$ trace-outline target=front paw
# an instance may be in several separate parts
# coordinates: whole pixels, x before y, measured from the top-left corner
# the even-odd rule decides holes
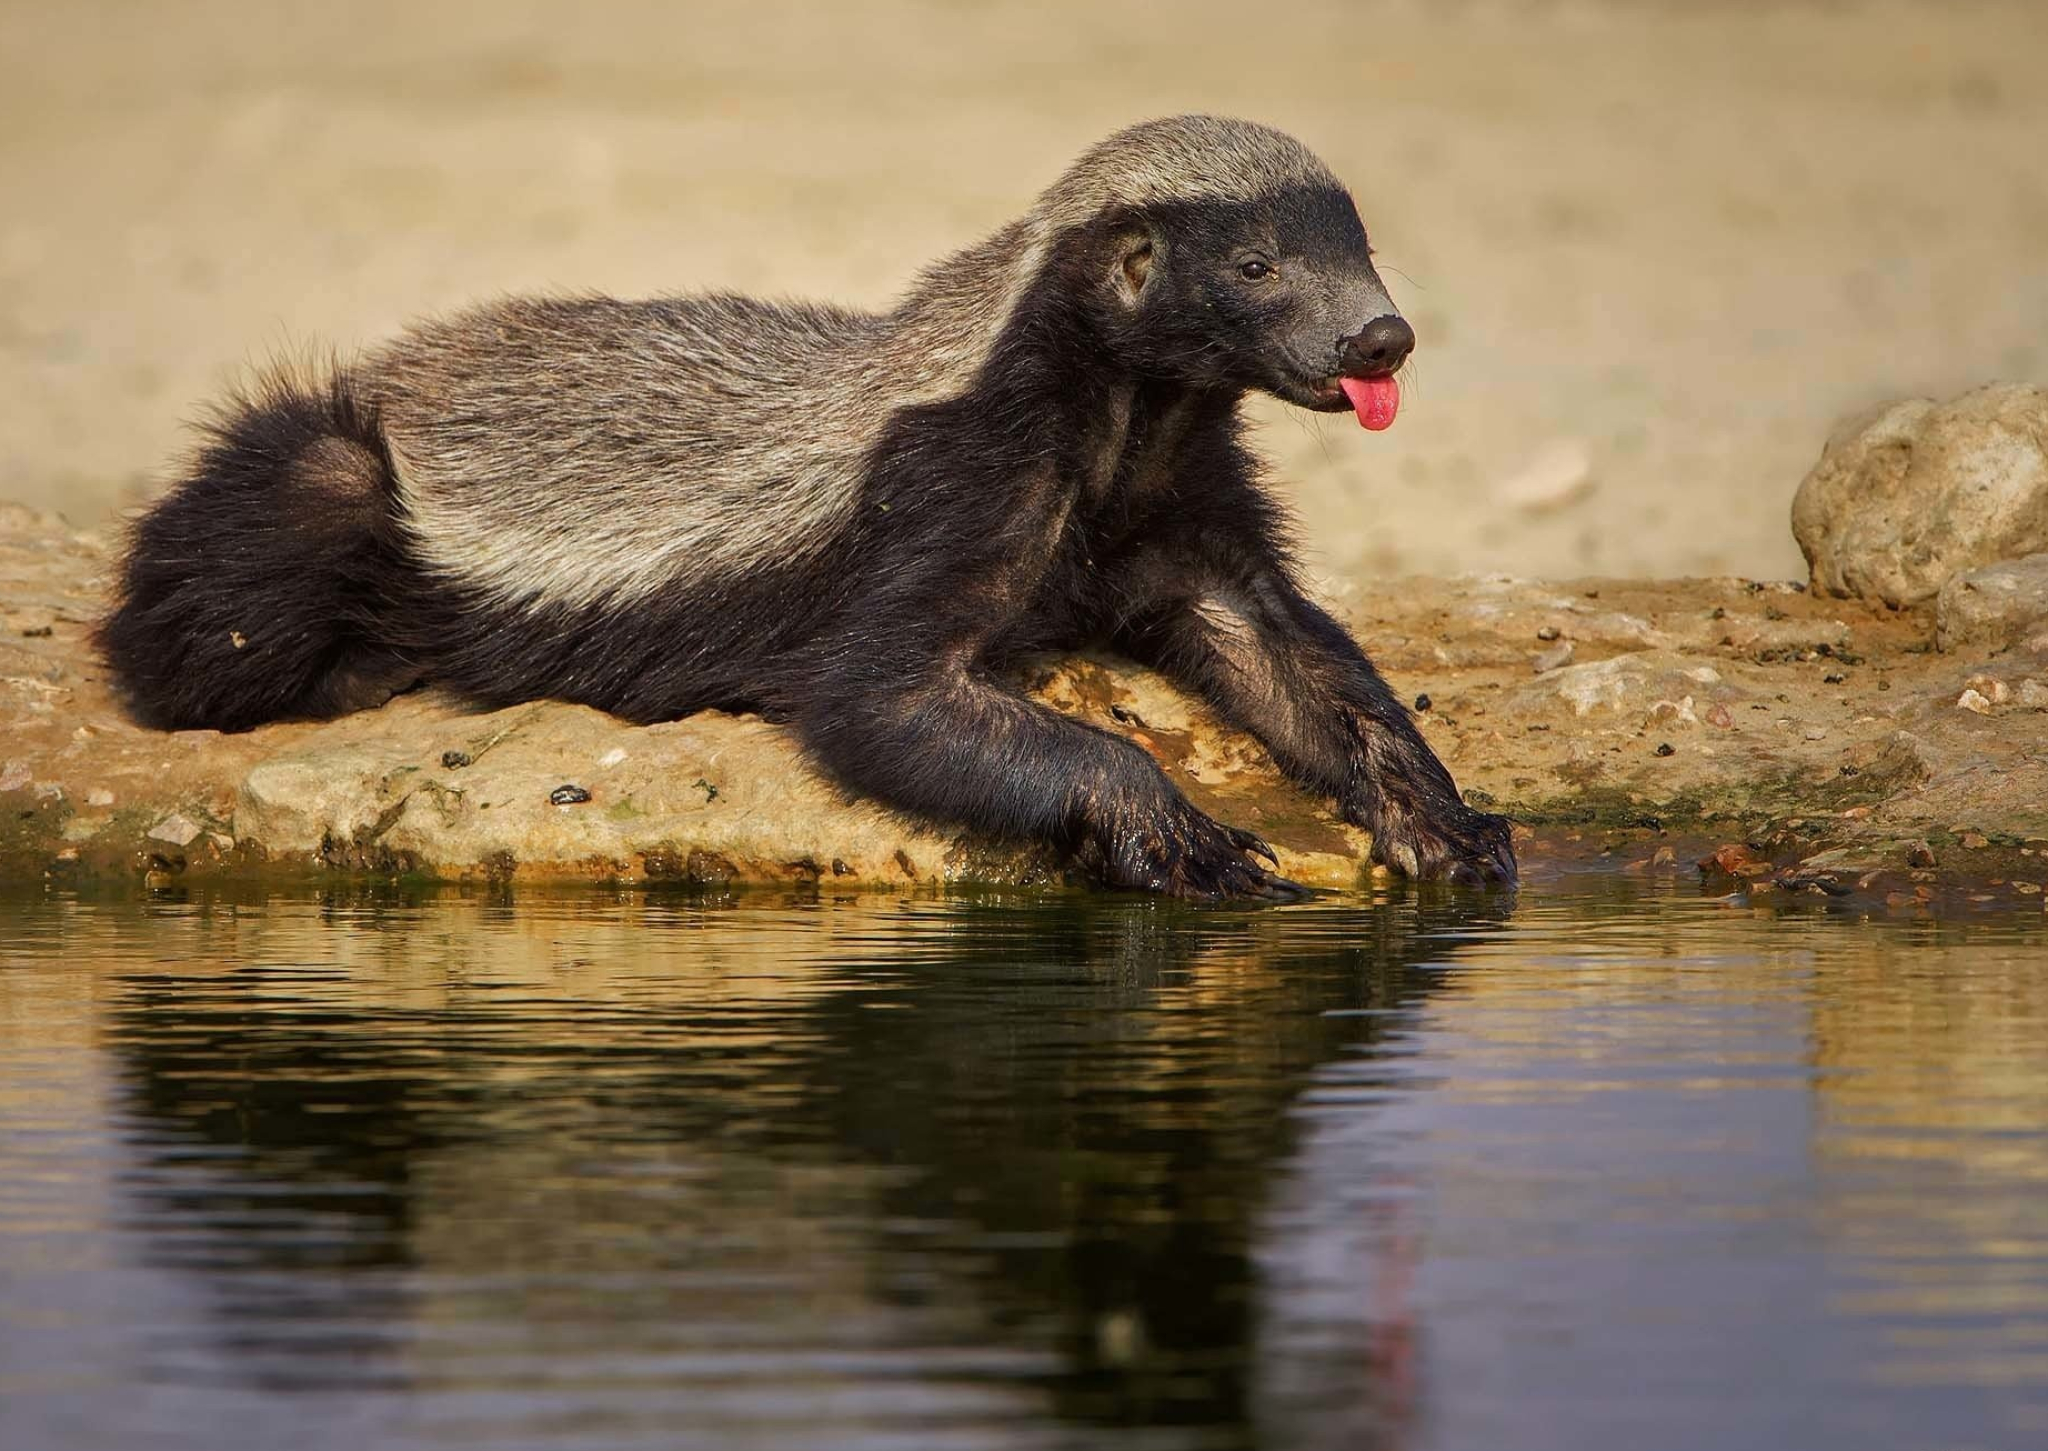
[[[1285,901],[1308,895],[1309,890],[1261,866],[1254,856],[1278,866],[1271,847],[1256,834],[1220,823],[1179,798],[1145,809],[1119,813],[1116,818],[1095,824],[1080,855],[1085,865],[1107,886],[1148,891],[1201,902],[1234,899]]]
[[[1519,877],[1509,820],[1502,816],[1477,810],[1456,799],[1425,809],[1391,794],[1377,797],[1344,814],[1372,834],[1371,860],[1405,877],[1426,881],[1443,880],[1462,885],[1514,885]]]

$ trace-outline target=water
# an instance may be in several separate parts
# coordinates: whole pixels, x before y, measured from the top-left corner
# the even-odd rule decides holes
[[[1512,914],[1394,897],[1239,913],[1106,898],[699,899],[628,892],[13,900],[0,914],[0,1447],[45,1448],[1013,1448],[1018,1447],[1951,1448],[2048,1446],[2048,932],[2039,913],[1954,922],[1871,920],[1817,906],[1772,914],[1621,878],[1540,881]]]

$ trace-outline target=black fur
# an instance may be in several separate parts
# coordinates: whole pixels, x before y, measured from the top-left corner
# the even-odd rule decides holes
[[[1106,882],[1196,897],[1277,896],[1293,889],[1257,863],[1265,844],[1196,811],[1136,744],[1034,704],[1006,682],[1021,655],[1103,641],[1155,665],[1264,742],[1282,767],[1374,833],[1377,858],[1414,876],[1513,881],[1507,822],[1470,808],[1357,644],[1297,587],[1281,515],[1237,440],[1239,398],[1252,385],[1322,408],[1342,336],[1371,319],[1318,316],[1310,290],[1239,289],[1235,259],[1248,236],[1309,266],[1365,268],[1365,235],[1342,192],[1109,213],[1064,234],[963,395],[899,409],[868,458],[859,505],[823,557],[709,578],[683,572],[664,592],[628,603],[511,605],[434,571],[409,552],[391,451],[346,372],[319,388],[282,380],[229,408],[185,481],[137,526],[102,645],[143,718],[157,725],[239,727],[361,708],[420,676],[488,704],[561,697],[648,722],[711,707],[756,710],[791,723],[811,758],[846,786],[928,817],[1064,846]],[[1138,302],[1117,301],[1112,280],[1134,254],[1149,266]]]
[[[404,569],[395,551],[391,464],[374,415],[361,403],[345,369],[315,382],[294,369],[278,369],[250,393],[229,400],[203,428],[206,436],[178,489],[141,518],[130,532],[111,610],[97,639],[139,718],[156,727],[240,730],[283,717],[328,717],[380,703],[419,674],[384,631],[380,600]]]

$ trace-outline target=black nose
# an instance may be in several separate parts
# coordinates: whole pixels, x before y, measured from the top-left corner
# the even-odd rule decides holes
[[[1356,334],[1340,342],[1340,370],[1345,376],[1372,377],[1392,373],[1407,359],[1415,344],[1415,335],[1409,324],[1399,316],[1390,314],[1373,320]]]

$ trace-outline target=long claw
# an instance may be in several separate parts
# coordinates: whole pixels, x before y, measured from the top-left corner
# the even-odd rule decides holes
[[[1233,843],[1239,850],[1262,857],[1277,871],[1279,865],[1278,858],[1270,844],[1259,834],[1248,829],[1227,827]]]

